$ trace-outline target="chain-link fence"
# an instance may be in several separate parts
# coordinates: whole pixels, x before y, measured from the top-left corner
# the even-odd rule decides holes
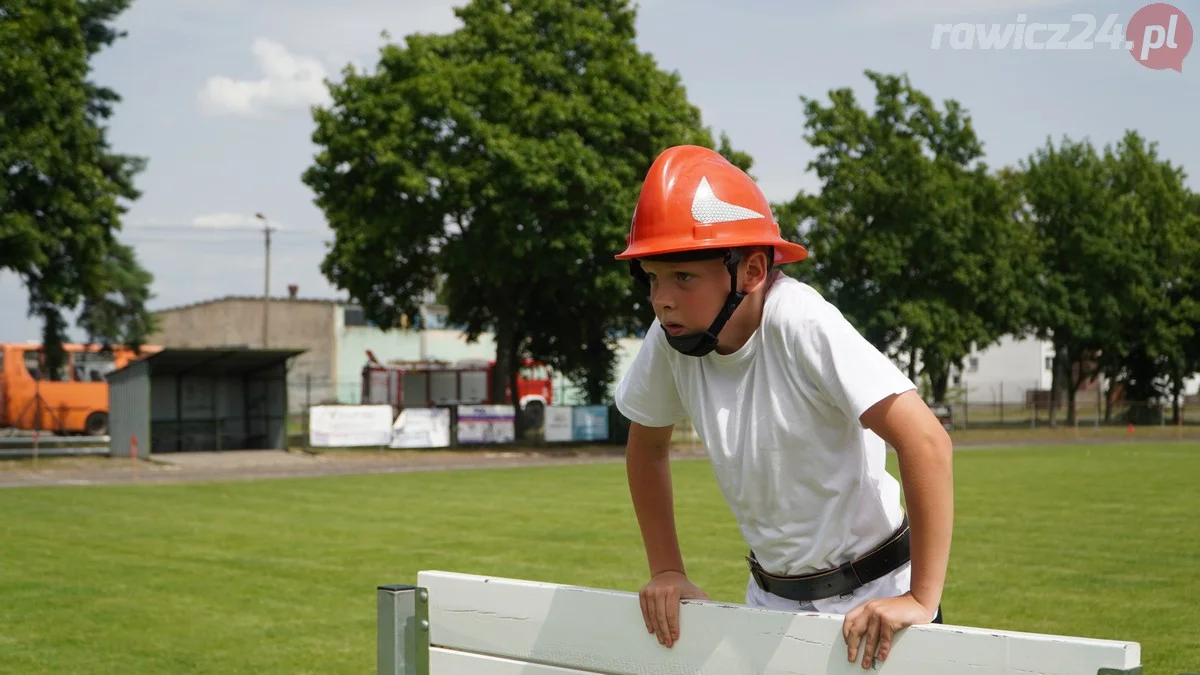
[[[1049,389],[1018,382],[998,382],[976,387],[951,389],[940,406],[927,397],[931,405],[947,424],[957,429],[1028,428],[1071,426],[1139,426],[1200,425],[1200,395],[1183,393],[1178,397],[1165,397],[1155,400],[1129,400],[1116,391],[1095,386],[1080,388],[1071,399],[1064,391],[1055,397]]]
[[[1170,403],[1137,401],[1121,401],[1102,407],[1076,405],[1073,417],[1068,403],[1062,402],[1055,406],[1046,401],[1027,404],[1005,403],[975,403],[965,402],[949,404],[950,424],[957,428],[988,428],[1062,426],[1125,426],[1129,424],[1142,425],[1200,425],[1200,404],[1193,400],[1181,404],[1177,412]]]
[[[996,430],[1100,429],[1106,432],[1130,427],[1177,427],[1191,436],[1200,435],[1200,394],[1182,394],[1177,401],[1171,398],[1153,401],[1129,401],[1096,388],[1081,388],[1075,395],[1073,416],[1067,396],[1063,393],[1055,404],[1049,391],[1027,382],[1010,381],[966,388],[950,388],[944,404],[935,404],[926,390],[922,392],[935,413],[952,432]],[[289,434],[293,446],[306,446],[309,435],[309,410],[315,406],[330,404],[356,405],[362,403],[362,386],[360,381],[335,381],[302,375],[289,380]],[[674,444],[679,451],[703,451],[698,433],[689,421],[676,425]],[[629,422],[609,404],[610,435],[603,443],[624,444]],[[516,442],[533,447],[556,445],[545,441],[540,419],[526,420],[523,436]],[[554,405],[570,407],[583,404],[556,382]]]

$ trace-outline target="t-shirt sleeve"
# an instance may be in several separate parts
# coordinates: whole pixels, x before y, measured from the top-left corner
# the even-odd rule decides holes
[[[830,402],[856,422],[873,405],[892,395],[916,389],[915,384],[887,357],[860,334],[835,306],[822,298],[805,303],[803,317],[793,324],[798,329],[794,339],[799,357],[818,388]]]
[[[650,427],[663,427],[672,425],[687,416],[678,392],[676,380],[670,361],[669,346],[656,319],[650,327],[632,364],[620,379],[615,394],[615,404],[620,413],[633,422]]]

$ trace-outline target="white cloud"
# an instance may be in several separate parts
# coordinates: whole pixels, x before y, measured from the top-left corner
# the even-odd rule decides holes
[[[263,77],[256,80],[238,80],[225,76],[211,76],[206,82],[201,94],[202,101],[211,112],[242,116],[261,116],[270,110],[305,109],[312,104],[327,104],[330,99],[324,80],[327,76],[326,67],[314,57],[293,54],[285,46],[265,38],[258,38],[253,43],[252,50]]]
[[[232,212],[219,212],[200,215],[192,219],[191,225],[201,228],[224,229],[240,229],[247,228],[262,229],[263,223],[255,215]],[[281,224],[271,219],[269,223],[272,229],[282,229]]]

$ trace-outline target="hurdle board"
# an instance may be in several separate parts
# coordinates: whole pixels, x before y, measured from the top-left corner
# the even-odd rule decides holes
[[[767,610],[711,601],[684,601],[680,608],[680,638],[668,649],[646,630],[637,593],[438,571],[421,571],[415,585],[379,586],[378,591],[378,675],[579,675],[599,673],[629,675],[660,673],[671,675],[831,675],[863,672],[860,663],[848,663],[840,615]],[[909,627],[895,636],[890,657],[874,669],[895,675],[1141,675],[1141,651],[1139,643],[931,624]]]

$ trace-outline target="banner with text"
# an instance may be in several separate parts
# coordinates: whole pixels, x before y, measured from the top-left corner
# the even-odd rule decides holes
[[[309,409],[309,442],[311,447],[347,447],[386,446],[390,443],[392,435],[392,409],[390,405],[317,405]]]
[[[402,411],[393,423],[390,448],[442,448],[451,446],[451,411],[446,408],[407,408]]]
[[[608,439],[608,408],[604,406],[577,406],[572,409],[572,440],[577,441],[599,441]]]
[[[509,405],[459,405],[458,410],[457,437],[458,443],[512,443],[515,439],[514,407]]]
[[[565,406],[549,406],[545,409],[544,424],[544,441],[549,442],[569,442],[573,439],[572,417],[572,408]]]

